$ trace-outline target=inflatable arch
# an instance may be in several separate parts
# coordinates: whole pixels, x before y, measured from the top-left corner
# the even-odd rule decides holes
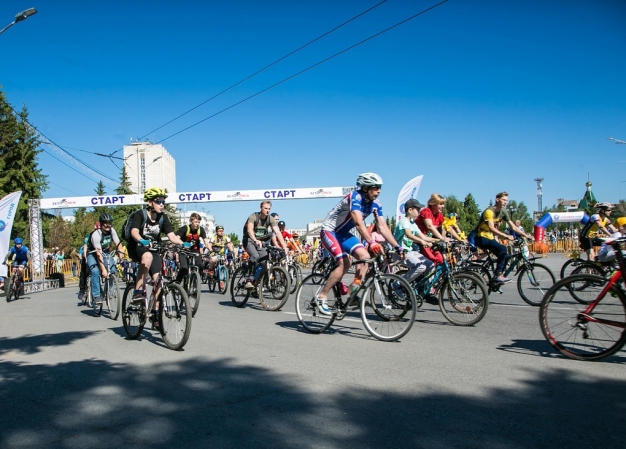
[[[586,225],[590,218],[584,211],[579,211],[577,212],[551,212],[547,213],[539,220],[537,222],[534,227],[534,238],[536,242],[542,242],[545,235],[545,231],[546,227],[553,223],[574,222],[579,222]]]

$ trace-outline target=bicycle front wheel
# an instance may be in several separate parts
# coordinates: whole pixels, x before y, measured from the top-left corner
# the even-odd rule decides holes
[[[487,313],[489,302],[489,297],[486,285],[474,275],[462,272],[453,273],[445,280],[439,293],[439,306],[442,313],[447,320],[456,325],[463,326],[471,326],[481,321]]]
[[[128,284],[124,292],[122,302],[122,320],[125,331],[129,339],[137,339],[141,334],[145,325],[147,315],[146,314],[145,304],[135,305],[131,304],[131,300],[133,295],[134,287],[132,284]]]
[[[590,304],[594,300],[596,296],[590,296],[586,285],[582,282],[572,283],[570,291],[571,296],[582,304]],[[571,275],[591,275],[603,277],[605,276],[604,270],[594,263],[585,261],[580,263],[571,273]]]
[[[572,272],[581,264],[582,260],[578,258],[569,258],[563,265],[560,270],[560,279],[563,279],[575,273]]]
[[[336,315],[325,315],[320,313],[315,304],[315,296],[322,290],[323,284],[322,285],[323,277],[321,274],[313,273],[303,279],[302,283],[298,286],[295,297],[295,302],[296,314],[299,321],[306,330],[312,333],[318,334],[328,329],[332,324]]]
[[[626,342],[626,296],[621,288],[615,285],[593,306],[582,304],[572,296],[571,291],[584,292],[589,303],[596,301],[608,281],[602,277],[589,275],[573,275],[556,283],[546,294],[540,308],[539,320],[543,335],[556,350],[567,357],[578,360],[598,360],[619,352]]]
[[[178,283],[170,283],[165,287],[160,296],[159,310],[160,328],[160,332],[163,340],[167,347],[173,350],[181,349],[187,342],[191,332],[192,316],[192,310],[185,290]]]
[[[257,290],[260,302],[264,309],[272,311],[277,311],[285,304],[288,299],[290,291],[290,287],[289,276],[287,272],[283,267],[277,266],[272,266],[259,280]]]
[[[543,298],[545,294],[556,281],[555,276],[547,266],[537,263],[531,263],[521,269],[518,275],[517,282],[517,288],[520,295],[525,302],[532,306],[540,306]]]
[[[15,286],[16,280],[16,275],[11,275],[10,280],[7,284],[5,288],[6,302],[10,302],[14,295],[15,291],[14,284]]]
[[[376,276],[365,291],[360,305],[361,317],[366,330],[375,338],[382,341],[396,341],[408,333],[414,323],[417,308],[415,295],[413,289],[407,281],[401,277],[390,273],[384,273]]]
[[[228,269],[224,266],[222,265],[220,266],[219,266],[217,271],[218,279],[218,289],[221,294],[225,294],[228,289],[229,273]]]
[[[109,313],[109,317],[113,320],[117,320],[120,312],[120,307],[121,303],[119,291],[119,281],[118,276],[114,275],[109,275],[107,279],[107,295],[106,300],[108,308]]]
[[[235,272],[232,278],[230,287],[231,295],[231,300],[235,306],[239,308],[244,307],[248,300],[252,291],[245,288],[245,286],[248,280],[248,268],[245,266],[240,266]]]
[[[190,305],[190,309],[192,312],[192,317],[195,317],[196,313],[198,309],[201,295],[201,279],[199,273],[195,272],[191,272],[189,275],[189,286],[188,297]]]

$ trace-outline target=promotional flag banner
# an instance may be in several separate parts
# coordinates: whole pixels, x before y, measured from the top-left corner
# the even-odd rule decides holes
[[[10,237],[12,228],[18,205],[22,192],[18,191],[10,194],[1,199],[0,200],[0,257],[3,261],[11,245]],[[8,271],[6,265],[0,265],[0,276],[6,277]]]
[[[423,176],[424,175],[419,175],[407,182],[401,190],[398,197],[397,206],[396,217],[396,221],[398,221],[405,216],[404,204],[407,200],[412,199],[417,199],[419,189]]]

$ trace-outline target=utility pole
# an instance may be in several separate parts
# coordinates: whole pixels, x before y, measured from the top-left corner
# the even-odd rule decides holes
[[[542,206],[542,183],[544,179],[545,178],[535,178],[534,180],[537,184],[537,191],[538,207],[537,211],[541,213],[543,209]]]

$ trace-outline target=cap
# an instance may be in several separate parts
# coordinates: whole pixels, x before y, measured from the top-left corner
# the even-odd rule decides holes
[[[409,209],[410,208],[415,208],[420,209],[424,207],[426,207],[425,206],[415,199],[410,199],[406,201],[404,205],[405,211]]]

